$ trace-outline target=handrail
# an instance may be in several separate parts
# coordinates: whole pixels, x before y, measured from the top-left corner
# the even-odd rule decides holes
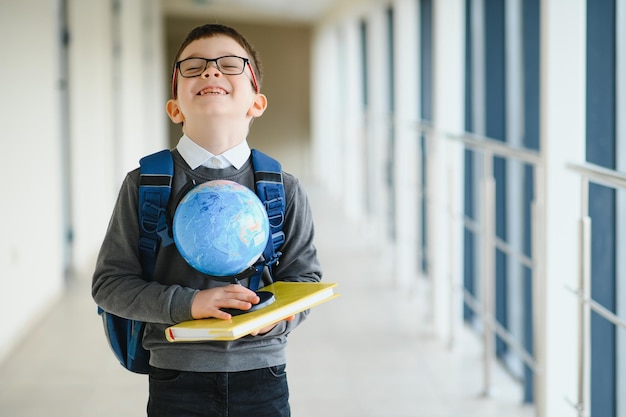
[[[497,156],[507,158],[512,158],[535,166],[541,164],[541,155],[536,151],[512,146],[504,142],[500,141],[481,135],[467,132],[461,135],[455,134],[447,134],[446,137],[453,140],[461,142],[467,146],[474,149],[487,150]]]
[[[591,182],[613,188],[621,188],[626,189],[626,174],[618,171],[605,168],[592,163],[576,164],[571,163],[566,166],[571,170],[578,173],[582,176],[588,178]]]

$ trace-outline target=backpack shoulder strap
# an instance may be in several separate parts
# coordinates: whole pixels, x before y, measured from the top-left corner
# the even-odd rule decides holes
[[[152,280],[159,244],[166,246],[174,242],[168,232],[167,207],[171,191],[172,180],[174,171],[172,153],[168,150],[164,150],[144,157],[140,161],[140,173],[138,201],[138,214],[140,235],[139,246],[143,271],[145,279]]]
[[[270,230],[270,238],[263,253],[264,265],[268,266],[271,275],[273,265],[277,263],[281,253],[279,249],[285,241],[285,236],[282,229],[284,221],[286,201],[282,175],[282,169],[279,162],[265,154],[255,149],[252,149],[252,161],[254,172],[256,193],[264,205],[268,215]],[[262,269],[252,277],[250,284],[251,289],[256,290],[260,282]]]

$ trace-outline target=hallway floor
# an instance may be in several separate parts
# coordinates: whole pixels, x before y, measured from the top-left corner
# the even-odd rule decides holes
[[[397,289],[380,249],[370,244],[363,232],[332,212],[332,205],[313,187],[310,194],[317,226],[317,243],[325,273],[324,280],[339,283],[338,291],[341,297],[315,308],[308,320],[291,335],[288,351],[288,369],[293,417],[530,417],[534,415],[532,407],[521,404],[522,390],[500,367],[494,367],[494,389],[490,399],[481,396],[482,374],[481,361],[482,353],[477,337],[461,327],[455,348],[451,349],[431,336],[420,291],[423,284],[417,283],[407,290]],[[100,320],[90,295],[87,277],[75,283],[17,349],[0,364],[0,416],[17,417],[144,416],[147,396],[147,377],[128,373],[116,362],[105,341]]]

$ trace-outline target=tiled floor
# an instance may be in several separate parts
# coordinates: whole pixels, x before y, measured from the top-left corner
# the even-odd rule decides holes
[[[481,351],[476,337],[464,329],[460,331],[457,347],[451,350],[429,335],[417,285],[411,290],[395,290],[384,256],[355,227],[331,212],[331,203],[323,201],[314,190],[310,192],[317,222],[318,246],[325,271],[325,281],[338,281],[341,297],[316,308],[305,323],[290,336],[288,368],[291,392],[292,414],[297,417],[530,417],[534,415],[531,407],[521,405],[521,390],[499,367],[494,370],[495,391],[491,398],[481,396]],[[14,417],[135,416],[145,415],[147,382],[145,377],[128,373],[117,364],[105,342],[101,325],[89,293],[89,283],[84,279],[74,285],[16,351],[0,364],[0,416]]]

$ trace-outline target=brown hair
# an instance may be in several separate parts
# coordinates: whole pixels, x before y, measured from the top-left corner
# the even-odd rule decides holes
[[[226,36],[236,41],[246,52],[249,58],[251,67],[254,72],[259,90],[261,86],[263,75],[262,66],[259,55],[242,34],[230,27],[218,24],[207,24],[197,27],[190,31],[179,47],[174,59],[172,67],[172,95],[175,99],[177,95],[176,88],[176,64],[185,48],[194,41],[200,39],[218,36]]]

